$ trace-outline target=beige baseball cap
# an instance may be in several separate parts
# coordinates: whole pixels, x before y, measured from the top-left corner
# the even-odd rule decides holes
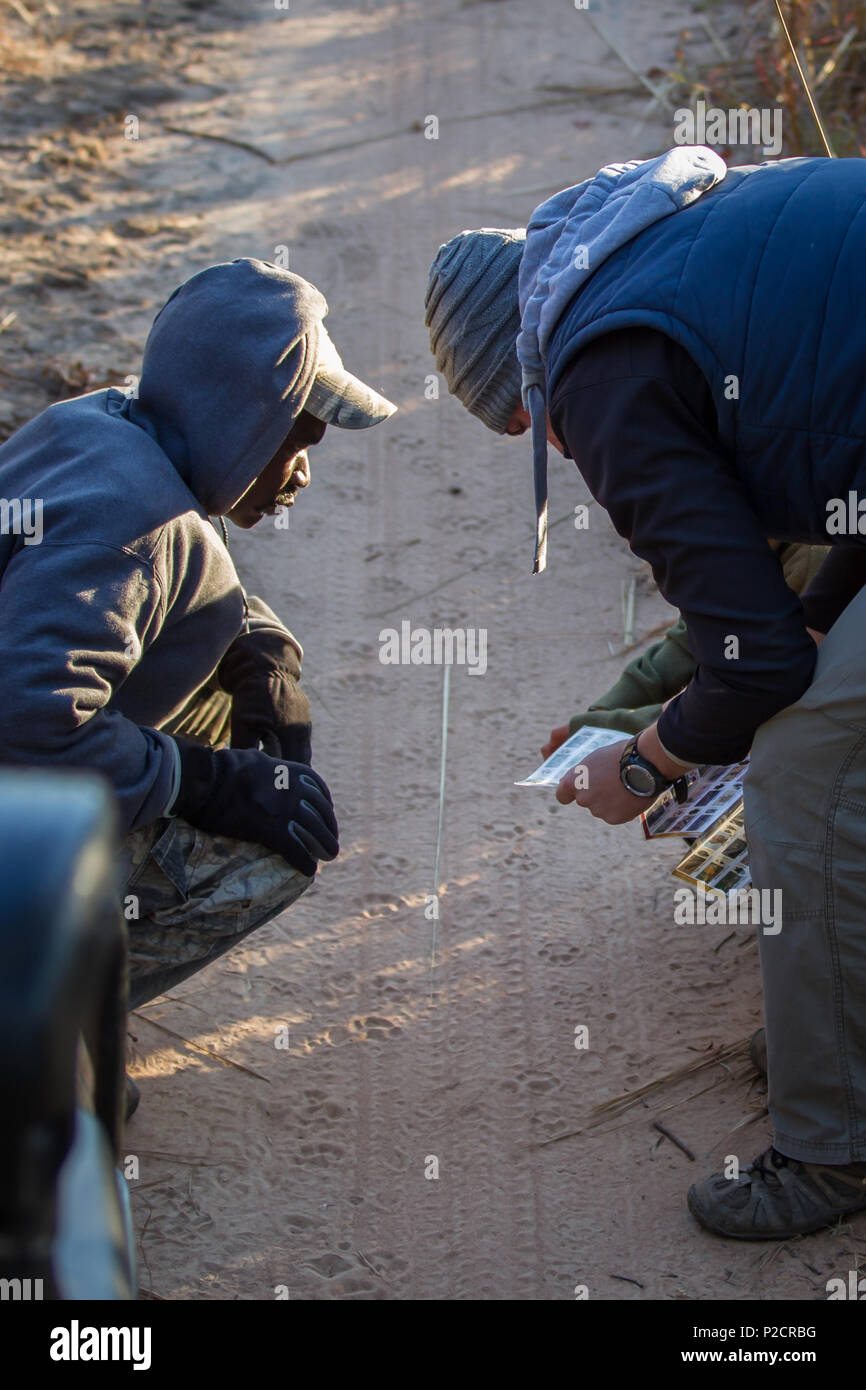
[[[398,409],[395,405],[347,371],[324,325],[320,324],[318,363],[315,378],[302,407],[317,419],[340,428],[353,429],[368,428],[392,416]]]

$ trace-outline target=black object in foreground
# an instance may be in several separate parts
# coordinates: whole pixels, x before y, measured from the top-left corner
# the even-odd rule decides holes
[[[126,1185],[116,1165],[121,1138],[126,1017],[125,980],[126,940],[116,879],[116,827],[113,801],[104,781],[90,775],[29,770],[0,771],[0,953],[0,1109],[4,1135],[0,1153],[0,1274],[8,1297],[38,1299],[132,1299],[136,1287],[131,1219]]]

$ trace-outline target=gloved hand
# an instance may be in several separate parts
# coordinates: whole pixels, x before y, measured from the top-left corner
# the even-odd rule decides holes
[[[283,856],[291,866],[309,877],[315,874],[318,860],[331,861],[339,854],[338,828],[329,791],[323,780],[307,765],[273,758],[261,751],[244,749],[212,749],[176,736],[181,759],[181,783],[170,813],[203,830],[257,843]]]
[[[289,639],[272,630],[254,630],[235,639],[217,667],[217,675],[223,689],[232,695],[231,732],[231,748],[259,748],[271,756],[308,764],[311,760],[311,726],[309,701],[298,685],[301,673],[300,657]]]

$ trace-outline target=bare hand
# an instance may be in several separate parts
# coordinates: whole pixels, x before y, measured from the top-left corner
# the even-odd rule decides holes
[[[595,750],[561,779],[555,796],[561,804],[575,803],[590,810],[591,814],[609,824],[623,824],[636,818],[652,804],[652,798],[637,797],[624,786],[620,778],[619,767],[621,757],[629,739]]]
[[[541,747],[541,751],[542,757],[546,760],[566,741],[569,736],[569,728],[568,723],[558,727],[553,730],[547,743]]]

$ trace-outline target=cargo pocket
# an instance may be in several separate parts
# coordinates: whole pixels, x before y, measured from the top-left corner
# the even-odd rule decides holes
[[[187,867],[188,858],[195,845],[195,830],[186,822],[179,819],[171,819],[167,828],[159,837],[151,848],[150,856],[181,897],[185,903],[190,895]]]

